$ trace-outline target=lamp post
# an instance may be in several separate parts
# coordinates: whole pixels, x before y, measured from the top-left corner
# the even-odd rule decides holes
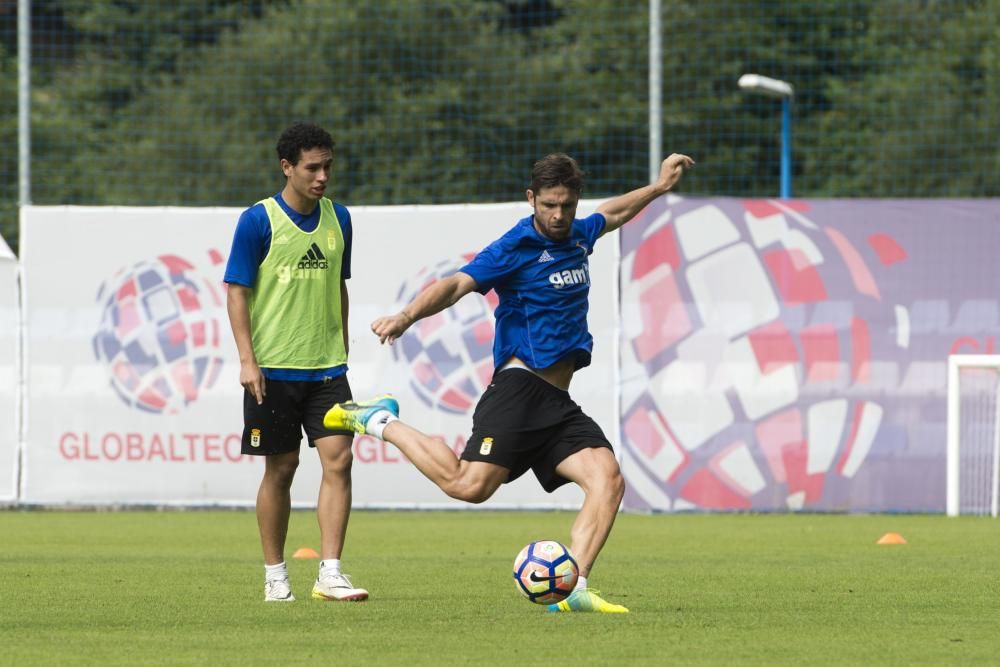
[[[781,99],[782,105],[781,151],[780,172],[780,197],[784,199],[791,197],[791,101],[794,94],[794,90],[791,84],[785,81],[754,74],[743,74],[738,81],[739,87],[745,91]]]

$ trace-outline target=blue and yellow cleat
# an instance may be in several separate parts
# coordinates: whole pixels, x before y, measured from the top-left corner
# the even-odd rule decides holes
[[[586,589],[577,589],[564,600],[548,606],[548,612],[586,612],[609,613],[628,613],[629,611],[626,607],[608,602],[599,596],[597,591]]]
[[[365,434],[368,421],[373,415],[381,411],[385,411],[398,418],[399,413],[399,405],[397,399],[387,394],[367,402],[349,402],[335,405],[326,412],[323,423],[327,429],[336,430],[352,430],[360,434]]]

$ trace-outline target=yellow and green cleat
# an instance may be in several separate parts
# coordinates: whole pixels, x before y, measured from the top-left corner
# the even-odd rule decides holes
[[[349,402],[335,405],[326,412],[323,423],[326,428],[332,430],[352,430],[360,434],[366,434],[366,426],[371,417],[382,410],[397,418],[399,414],[399,405],[397,399],[387,394],[367,402]]]
[[[608,602],[599,596],[599,592],[588,589],[578,589],[564,600],[548,606],[548,612],[586,612],[609,613],[628,613],[629,611],[626,607]]]

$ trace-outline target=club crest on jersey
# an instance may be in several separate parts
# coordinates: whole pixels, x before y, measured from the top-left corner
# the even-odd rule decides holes
[[[589,265],[585,262],[577,268],[551,273],[548,277],[550,283],[557,289],[561,289],[568,286],[583,285],[590,285]]]
[[[482,441],[479,452],[481,455],[485,456],[490,454],[492,449],[493,441],[493,437],[485,437]]]

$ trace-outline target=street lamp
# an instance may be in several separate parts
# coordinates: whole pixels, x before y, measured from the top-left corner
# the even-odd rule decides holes
[[[791,198],[791,101],[794,94],[794,89],[790,83],[756,74],[743,74],[737,83],[744,91],[782,99],[781,161],[780,166],[780,198]]]

